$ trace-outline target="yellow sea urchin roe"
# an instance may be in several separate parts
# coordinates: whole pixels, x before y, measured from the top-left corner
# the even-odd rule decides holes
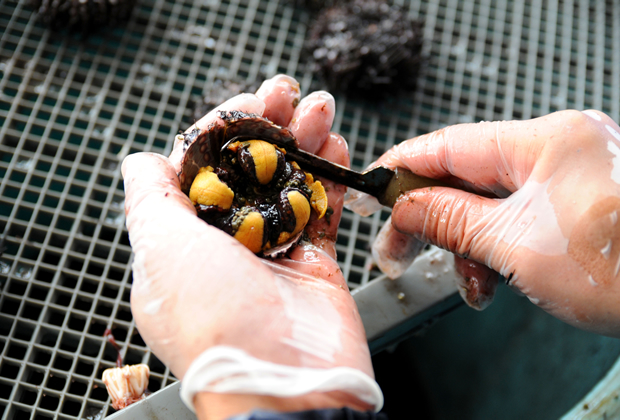
[[[320,181],[316,181],[308,186],[312,192],[310,203],[312,207],[317,213],[319,219],[325,215],[328,205],[328,199],[325,190]]]
[[[311,211],[309,202],[303,194],[298,191],[293,190],[293,191],[288,192],[287,197],[292,208],[295,216],[296,225],[293,232],[283,232],[279,235],[278,244],[282,244],[303,230],[309,221]]]
[[[234,196],[234,192],[213,173],[211,167],[205,168],[200,168],[199,172],[194,180],[190,189],[189,197],[193,204],[200,204],[208,206],[216,206],[227,210],[231,207]]]
[[[256,177],[260,184],[265,185],[269,183],[272,180],[278,165],[278,157],[275,146],[267,142],[259,140],[251,140],[246,143],[249,143],[248,150],[254,161]]]
[[[235,238],[253,252],[256,253],[260,252],[262,249],[264,233],[264,220],[261,214],[257,212],[249,212],[245,217],[234,236]]]

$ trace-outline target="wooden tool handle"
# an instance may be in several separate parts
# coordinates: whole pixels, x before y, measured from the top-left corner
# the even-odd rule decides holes
[[[378,198],[379,202],[384,205],[389,207],[393,207],[398,198],[403,194],[414,189],[439,186],[444,187],[449,187],[448,185],[438,180],[419,176],[408,170],[403,168],[395,168],[393,177],[385,190]]]

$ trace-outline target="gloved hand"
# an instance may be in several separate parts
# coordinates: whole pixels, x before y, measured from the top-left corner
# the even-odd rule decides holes
[[[452,126],[399,144],[383,155],[376,164],[388,167],[405,167],[420,175],[437,179],[470,192],[438,187],[415,190],[403,195],[393,208],[392,225],[399,232],[439,246],[471,261],[482,263],[502,274],[511,286],[527,296],[533,303],[560,319],[577,327],[609,335],[620,336],[620,145],[620,128],[605,113],[590,111],[564,111],[528,121],[490,122]]]
[[[232,237],[199,219],[190,201],[180,190],[177,176],[182,155],[180,144],[176,144],[170,158],[144,153],[128,156],[121,167],[125,181],[127,226],[134,254],[131,302],[132,312],[144,341],[182,382],[191,404],[193,393],[203,391],[210,397],[209,408],[225,393],[232,398],[253,396],[250,405],[269,408],[302,409],[349,406],[358,409],[380,408],[382,397],[374,380],[369,351],[360,317],[335,258],[335,242],[345,188],[322,179],[333,213],[331,218],[317,220],[314,214],[306,230],[311,240],[294,249],[288,256],[271,262],[257,257]],[[262,115],[292,130],[304,149],[340,164],[349,166],[348,146],[341,136],[330,132],[335,110],[334,98],[326,92],[316,92],[301,100],[298,82],[288,76],[277,76],[263,83],[257,94],[243,94],[230,99],[195,124],[200,127],[222,122],[215,111],[236,110]],[[238,413],[249,407],[236,400],[232,404],[233,412],[221,412],[214,417]],[[266,407],[261,395],[269,400]]]

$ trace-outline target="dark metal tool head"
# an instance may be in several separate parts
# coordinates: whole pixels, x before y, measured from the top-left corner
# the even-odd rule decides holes
[[[286,158],[297,162],[301,168],[314,174],[376,197],[380,203],[391,208],[403,193],[416,189],[435,186],[446,186],[441,181],[420,176],[404,168],[397,168],[393,170],[383,167],[376,167],[361,173],[329,161],[320,157],[297,148],[289,144],[277,144],[286,150]]]

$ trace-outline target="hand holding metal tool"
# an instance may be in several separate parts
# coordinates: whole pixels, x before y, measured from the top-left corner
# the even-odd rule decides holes
[[[286,152],[294,160],[298,162],[301,167],[330,180],[376,197],[381,204],[388,207],[393,207],[396,201],[402,194],[415,189],[437,186],[448,186],[437,180],[420,176],[404,168],[391,169],[379,166],[360,173],[328,161],[299,149],[293,149],[290,145]]]
[[[467,267],[473,261],[491,268],[503,275],[509,285],[526,295],[532,302],[559,319],[580,328],[615,336],[620,335],[620,312],[616,299],[620,291],[620,237],[618,220],[620,212],[620,127],[609,116],[594,110],[578,111],[569,110],[526,121],[485,122],[452,126],[400,143],[377,160],[380,166],[413,168],[423,175],[447,180],[458,185],[469,185],[471,193],[447,187],[409,191],[394,207],[391,216],[391,229],[453,252],[457,263]],[[467,281],[472,291],[476,282]]]

